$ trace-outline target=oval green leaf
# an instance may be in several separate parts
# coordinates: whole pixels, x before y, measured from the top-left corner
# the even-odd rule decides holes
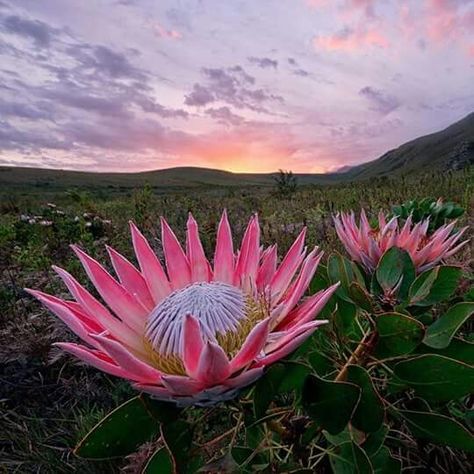
[[[398,363],[394,367],[394,372],[397,377],[409,386],[415,390],[418,395],[428,400],[445,401],[457,399],[474,391],[474,367],[468,365],[458,361],[443,356],[432,354],[420,355]]]
[[[436,349],[423,345],[423,344],[418,347],[416,351],[417,354],[435,354],[447,357],[456,360],[463,362],[469,365],[474,365],[474,343],[466,341],[462,339],[457,338],[453,338],[451,342],[448,347],[441,349]]]
[[[448,347],[452,339],[461,326],[474,314],[474,302],[462,302],[453,306],[444,314],[432,324],[427,329],[423,342],[427,346],[439,349],[442,349]]]
[[[417,346],[421,343],[424,332],[424,327],[420,322],[410,317],[400,313],[385,313],[378,316],[376,322],[377,330],[379,335],[379,339],[376,348],[376,355],[381,358],[388,358],[408,354],[414,351]]]
[[[415,436],[443,446],[444,445],[470,452],[474,452],[474,437],[465,427],[455,420],[441,414],[404,410],[399,412],[406,422],[408,426]]]
[[[406,251],[396,247],[391,247],[383,255],[376,269],[376,277],[378,282],[384,291],[388,291],[393,289],[400,283],[398,294],[401,300],[408,295],[408,291],[415,278],[415,268],[410,256]]]
[[[368,456],[362,448],[353,442],[346,442],[339,445],[335,451],[336,452],[329,452],[330,456],[330,462],[334,473],[341,474],[370,474],[374,473],[374,469]]]
[[[108,459],[125,456],[135,451],[137,447],[153,438],[159,431],[159,422],[151,416],[144,404],[141,396],[137,396],[121,405],[109,414],[96,425],[80,442],[75,449],[75,454],[81,458],[94,459]]]
[[[142,474],[154,474],[158,473],[163,474],[174,474],[173,467],[173,462],[168,450],[164,447],[157,450],[149,459],[142,472]]]
[[[369,373],[362,367],[355,365],[349,365],[347,375],[347,381],[356,385],[361,389],[361,394],[359,402],[352,417],[351,422],[357,429],[367,433],[377,431],[383,423],[385,410],[382,400],[374,387]]]
[[[419,275],[410,288],[410,304],[417,306],[430,306],[448,299],[454,292],[458,286],[462,271],[461,267],[453,266],[438,266]]]
[[[341,283],[335,294],[347,302],[352,303],[352,300],[349,294],[351,282],[358,282],[361,286],[365,286],[364,278],[358,267],[352,262],[339,254],[332,254],[328,260],[327,270],[329,281],[333,284],[339,282]]]
[[[192,441],[192,426],[183,420],[174,421],[176,422],[160,425],[161,437],[165,444],[165,446],[169,453],[173,466],[173,473],[190,472],[187,470],[187,466],[189,459],[189,451]]]
[[[370,458],[374,469],[374,474],[399,474],[401,471],[401,464],[400,460],[396,459],[391,456],[388,447],[382,446],[375,456]]]
[[[302,393],[303,405],[306,411],[322,428],[327,430],[331,434],[336,434],[342,431],[350,420],[360,397],[360,389],[354,384],[343,382],[326,381],[314,375],[311,375],[306,378]]]

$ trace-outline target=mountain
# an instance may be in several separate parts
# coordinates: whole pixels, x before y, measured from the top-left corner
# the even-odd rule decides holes
[[[156,192],[184,188],[226,186],[273,186],[276,173],[263,174],[241,173],[233,173],[221,170],[193,167],[181,167],[138,173],[101,173],[60,170],[0,166],[0,193],[5,195],[13,191],[18,191],[28,194],[36,190],[36,193],[53,192],[75,188],[93,191],[104,190],[111,192],[126,192],[132,189],[141,187],[147,182]],[[389,151],[376,160],[355,166],[343,166],[333,173],[327,174],[295,174],[299,184],[327,184],[436,169],[443,170],[460,168],[469,164],[474,164],[474,112],[441,131],[415,139],[402,145],[396,149]]]
[[[142,187],[146,183],[153,187],[156,192],[174,189],[200,187],[233,186],[273,186],[276,173],[265,174],[235,173],[220,170],[194,167],[181,167],[138,173],[104,173],[19,167],[0,167],[0,190],[7,195],[10,191],[31,192],[53,192],[77,188],[92,191],[97,191],[101,189],[111,192],[125,192],[132,189]],[[297,174],[298,182],[302,184],[318,183],[323,184],[335,182],[334,176],[322,174]]]
[[[438,170],[458,169],[474,163],[474,112],[441,131],[424,136],[408,142],[393,150],[388,151],[378,159],[354,167],[341,174],[347,179],[366,179],[386,175],[401,174],[425,170],[440,169]]]

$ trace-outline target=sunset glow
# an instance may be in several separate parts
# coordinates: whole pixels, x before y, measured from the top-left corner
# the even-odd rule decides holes
[[[377,2],[373,0],[316,0],[220,2],[216,0],[189,1],[109,0],[90,2],[51,0],[0,0],[0,165],[33,166],[98,171],[138,171],[180,166],[201,166],[237,172],[271,172],[281,168],[302,172],[325,172],[377,158],[390,149],[416,137],[442,129],[474,110],[474,0],[410,0]]]

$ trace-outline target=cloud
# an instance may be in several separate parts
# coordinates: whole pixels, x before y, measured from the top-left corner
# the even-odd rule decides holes
[[[399,100],[395,97],[391,95],[387,94],[382,91],[369,86],[366,86],[359,91],[359,95],[365,98],[369,101],[371,105],[371,109],[384,115],[388,114],[399,107],[401,104]]]
[[[147,75],[144,71],[134,66],[126,56],[121,52],[115,51],[108,47],[101,45],[96,45],[85,43],[77,43],[68,47],[65,52],[79,63],[80,72],[87,73],[93,73],[96,75],[104,76],[113,79],[127,79],[145,80]],[[72,68],[69,70],[73,73],[79,69]]]
[[[310,73],[307,71],[303,69],[297,69],[293,71],[293,74],[299,76],[303,77],[307,77],[310,76]]]
[[[164,26],[157,22],[152,23],[152,28],[155,35],[160,38],[166,38],[176,40],[182,39],[182,35],[178,30],[174,29],[168,29],[164,27]]]
[[[375,0],[346,0],[342,8],[349,13],[353,13],[362,12],[364,16],[370,19],[375,17]]]
[[[8,68],[0,69],[0,151],[19,152],[40,157],[43,162],[49,152],[73,153],[84,159],[97,148],[116,150],[144,150],[152,142],[152,135],[168,140],[176,135],[161,123],[161,119],[188,119],[188,111],[165,106],[157,102],[149,73],[133,63],[139,53],[131,49],[121,51],[109,46],[82,41],[65,30],[57,30],[39,21],[26,19],[19,16],[9,16],[6,23],[8,31],[33,39],[40,49],[48,48],[48,56],[44,57],[36,50],[5,42],[1,52],[5,64],[28,64],[27,75],[19,67],[21,74]],[[130,142],[127,129],[138,137],[145,136],[148,141],[138,145]],[[148,132],[140,133],[142,125]],[[160,76],[153,76],[153,82],[157,81]]]
[[[253,87],[256,81],[254,77],[248,74],[240,65],[228,68],[203,68],[202,73],[205,79],[205,84],[195,83],[191,92],[185,96],[185,104],[191,106],[203,106],[215,102],[220,101],[239,109],[247,109],[255,111],[269,113],[265,105],[275,105],[275,103],[283,103],[284,99],[280,95],[273,94],[262,88],[257,88]]]
[[[48,102],[39,102],[32,104],[16,101],[9,101],[0,99],[0,116],[5,117],[14,117],[35,120],[53,120],[54,110]]]
[[[48,48],[58,32],[58,30],[49,26],[45,23],[38,20],[32,20],[14,15],[12,15],[1,18],[2,29],[8,33],[17,35],[34,41],[35,45],[40,48]]]
[[[474,37],[474,3],[470,0],[425,0],[418,4],[400,3],[399,28],[405,39],[410,41],[417,38],[417,44],[422,45],[424,51],[429,47],[454,47],[469,54],[468,46]]]
[[[345,28],[333,34],[316,36],[313,40],[314,47],[319,50],[319,49],[350,52],[362,50],[367,47],[376,47],[384,49],[389,47],[390,44],[388,38],[381,32],[374,28],[359,27],[355,28],[346,26]]]
[[[199,84],[193,84],[193,90],[189,94],[185,96],[185,104],[191,106],[203,106],[215,101],[216,99],[213,93],[206,87]]]
[[[206,110],[205,113],[214,119],[219,123],[229,126],[236,126],[242,124],[244,121],[244,119],[238,115],[234,114],[229,107],[224,106],[219,108],[211,108]]]
[[[274,68],[272,69],[277,69],[278,65],[278,61],[265,57],[260,58],[258,57],[253,57],[253,56],[247,58],[250,63],[254,64],[263,69]]]

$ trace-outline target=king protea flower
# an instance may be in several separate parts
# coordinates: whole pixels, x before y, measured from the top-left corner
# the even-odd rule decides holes
[[[107,248],[117,279],[77,246],[72,247],[108,309],[65,270],[53,266],[76,301],[64,301],[36,290],[27,290],[70,327],[87,345],[61,342],[58,346],[85,362],[105,372],[129,380],[136,389],[147,392],[160,399],[171,400],[183,405],[212,403],[234,397],[242,387],[249,385],[261,376],[265,367],[290,354],[325,321],[314,319],[336,289],[336,284],[308,298],[298,306],[312,279],[322,255],[317,248],[308,253],[304,245],[305,234],[303,230],[278,266],[276,244],[262,251],[260,244],[260,228],[257,216],[252,217],[244,234],[240,250],[234,254],[231,230],[225,211],[218,227],[213,267],[207,260],[198,233],[198,226],[193,217],[189,215],[185,252],[165,220],[161,219],[162,241],[166,271],[144,237],[134,224],[130,224],[134,249],[140,270],[112,248]]]
[[[454,231],[455,222],[440,227],[433,234],[428,235],[429,219],[413,224],[411,215],[406,220],[404,225],[400,227],[396,216],[387,221],[383,213],[379,213],[378,220],[378,227],[372,228],[363,209],[360,215],[360,226],[357,225],[354,214],[341,213],[334,217],[335,226],[338,236],[353,260],[360,263],[370,272],[376,268],[384,252],[392,247],[398,247],[408,252],[418,273],[431,268],[441,261],[451,256],[459,250],[468,240],[458,243],[467,228],[466,227],[457,232]]]

